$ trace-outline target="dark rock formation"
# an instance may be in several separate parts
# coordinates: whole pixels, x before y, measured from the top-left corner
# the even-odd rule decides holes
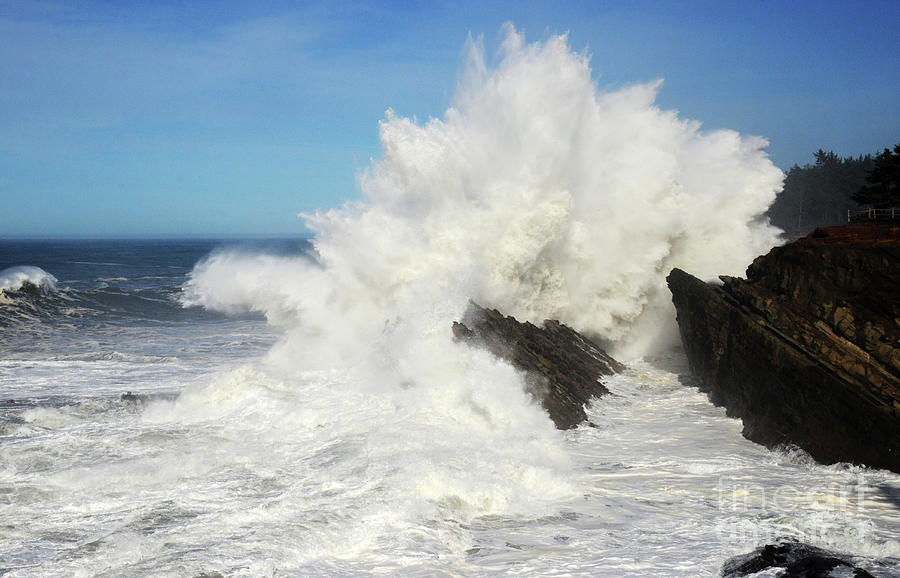
[[[154,393],[150,394],[134,393],[130,391],[120,395],[120,401],[130,404],[140,405],[144,405],[153,401],[173,401],[178,398],[178,393]]]
[[[776,545],[766,545],[749,554],[733,557],[724,564],[721,575],[725,578],[738,578],[754,575],[765,570],[783,570],[778,576],[786,578],[809,578],[835,576],[842,576],[858,578],[873,578],[869,572],[837,557],[839,555],[798,542],[783,542]]]
[[[541,402],[558,429],[571,429],[586,419],[584,405],[593,397],[598,397],[610,392],[598,379],[602,376],[622,371],[623,366],[607,354],[589,339],[557,321],[546,320],[541,328],[527,322],[522,324],[512,317],[504,317],[499,311],[485,309],[471,302],[462,322],[453,322],[453,333],[458,340],[486,348],[494,354],[509,361],[517,368],[526,372],[531,391]]]
[[[900,228],[871,226],[818,229],[813,234],[756,259],[747,271],[747,280],[722,276],[722,286],[705,283],[676,268],[668,277],[682,340],[693,371],[701,377],[713,403],[725,406],[729,414],[743,419],[745,437],[768,446],[795,443],[823,463],[847,461],[900,472]]]

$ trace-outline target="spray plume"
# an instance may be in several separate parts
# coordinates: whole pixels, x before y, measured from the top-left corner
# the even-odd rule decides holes
[[[642,355],[661,331],[660,318],[672,318],[664,277],[676,265],[702,277],[740,273],[755,256],[777,243],[779,231],[760,218],[781,188],[783,174],[767,159],[765,140],[726,130],[702,132],[700,124],[654,106],[660,82],[601,92],[592,80],[588,56],[572,52],[564,35],[529,45],[510,25],[506,27],[498,66],[489,70],[481,43],[470,41],[468,60],[454,104],[442,117],[420,124],[389,111],[380,126],[383,155],[361,178],[362,202],[305,217],[315,236],[318,263],[268,258],[268,262],[220,254],[197,267],[190,285],[191,302],[221,308],[242,306],[259,309],[308,338],[328,337],[340,357],[383,332],[385,321],[425,312],[446,328],[470,298],[523,320],[555,318]]]

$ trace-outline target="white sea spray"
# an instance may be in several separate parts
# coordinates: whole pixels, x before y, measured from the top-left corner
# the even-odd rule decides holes
[[[218,251],[196,266],[185,289],[184,303],[232,312],[242,310],[262,312],[284,335],[270,352],[258,380],[275,380],[307,401],[278,408],[258,427],[275,428],[282,439],[308,434],[344,442],[364,436],[365,454],[385,467],[367,470],[368,483],[388,491],[369,505],[384,504],[374,518],[402,525],[423,515],[448,533],[447,519],[467,520],[486,515],[538,516],[552,514],[560,500],[577,496],[563,439],[524,387],[520,373],[485,353],[454,343],[450,328],[471,299],[526,321],[555,318],[617,344],[628,355],[641,354],[669,336],[672,314],[664,279],[671,267],[681,266],[701,276],[739,272],[752,258],[777,242],[779,233],[760,217],[781,187],[782,173],[767,159],[764,140],[727,131],[704,132],[699,124],[653,105],[660,82],[601,93],[594,82],[587,56],[571,51],[564,35],[531,45],[508,26],[497,66],[489,69],[481,44],[473,42],[454,104],[442,117],[420,124],[389,111],[380,126],[383,155],[361,176],[362,201],[305,217],[314,234],[315,259]],[[206,394],[183,396],[176,408],[186,416],[216,416],[232,403],[258,405],[259,382],[239,376],[211,384]],[[454,538],[443,545],[458,556],[469,542]],[[259,430],[246,439],[266,438]]]
[[[351,325],[364,344],[394,315],[415,315],[420,303],[432,308],[440,302],[449,322],[469,298],[527,321],[554,318],[618,344],[628,357],[647,353],[662,334],[670,338],[673,315],[664,278],[673,267],[681,267],[702,278],[742,273],[749,261],[779,242],[778,232],[761,217],[781,187],[783,175],[768,159],[765,140],[727,130],[703,131],[699,122],[683,119],[654,105],[660,82],[601,92],[593,80],[588,56],[571,51],[564,35],[529,45],[508,26],[498,65],[488,69],[481,44],[470,42],[468,62],[454,104],[442,117],[420,124],[389,111],[380,126],[383,155],[361,177],[363,199],[342,208],[305,216],[314,232],[319,266],[287,260],[279,262],[219,255],[198,268],[191,283],[195,303],[231,307],[241,303],[283,321],[286,313],[294,317],[293,326],[329,336]],[[234,294],[247,272],[263,267],[267,272],[248,275],[256,295]],[[218,275],[235,277],[227,284],[210,282]]]

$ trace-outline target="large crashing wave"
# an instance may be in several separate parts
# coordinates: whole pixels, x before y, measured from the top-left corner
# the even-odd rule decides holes
[[[381,127],[383,155],[362,178],[362,202],[307,217],[315,236],[316,257],[217,252],[196,266],[185,289],[184,303],[229,311],[248,309],[265,313],[285,334],[253,377],[240,372],[180,396],[173,419],[225,421],[248,445],[252,461],[264,454],[268,470],[272,444],[303,449],[316,464],[320,452],[330,458],[315,468],[300,468],[313,487],[325,480],[352,480],[365,486],[338,493],[342,509],[354,513],[327,544],[357,544],[365,551],[401,538],[400,552],[422,552],[422,528],[434,528],[434,540],[460,557],[474,544],[468,531],[456,525],[484,515],[545,516],[559,511],[562,503],[582,497],[563,438],[527,391],[521,375],[505,362],[452,340],[451,322],[462,315],[470,298],[522,319],[554,318],[632,347],[627,354],[647,351],[643,337],[660,335],[659,315],[673,316],[664,277],[676,264],[702,276],[740,272],[753,257],[776,242],[776,231],[757,219],[774,197],[783,177],[763,153],[764,141],[724,131],[710,133],[653,106],[657,83],[602,94],[593,83],[587,58],[569,50],[564,36],[528,46],[510,27],[498,66],[488,70],[481,47],[475,43],[454,108],[422,125],[389,112]]]
[[[778,232],[761,217],[780,189],[783,177],[764,151],[767,141],[728,130],[703,131],[700,124],[654,106],[660,82],[603,92],[593,82],[588,57],[570,50],[565,35],[528,45],[512,27],[507,27],[498,66],[488,68],[481,43],[471,42],[468,61],[454,105],[442,117],[420,124],[389,111],[380,126],[383,155],[361,178],[362,202],[306,217],[320,261],[218,254],[196,267],[188,289],[187,302],[225,309],[244,307],[265,311],[271,319],[308,338],[326,336],[338,360],[381,335],[397,319],[423,315],[446,328],[470,298],[523,320],[555,318],[643,354],[661,331],[660,319],[673,317],[664,277],[676,265],[702,277],[741,273],[752,259],[778,242]]]

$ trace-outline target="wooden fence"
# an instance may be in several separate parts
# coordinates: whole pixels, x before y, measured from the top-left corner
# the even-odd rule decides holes
[[[848,223],[868,221],[885,221],[900,220],[900,207],[892,207],[894,208],[877,209],[848,210]]]

